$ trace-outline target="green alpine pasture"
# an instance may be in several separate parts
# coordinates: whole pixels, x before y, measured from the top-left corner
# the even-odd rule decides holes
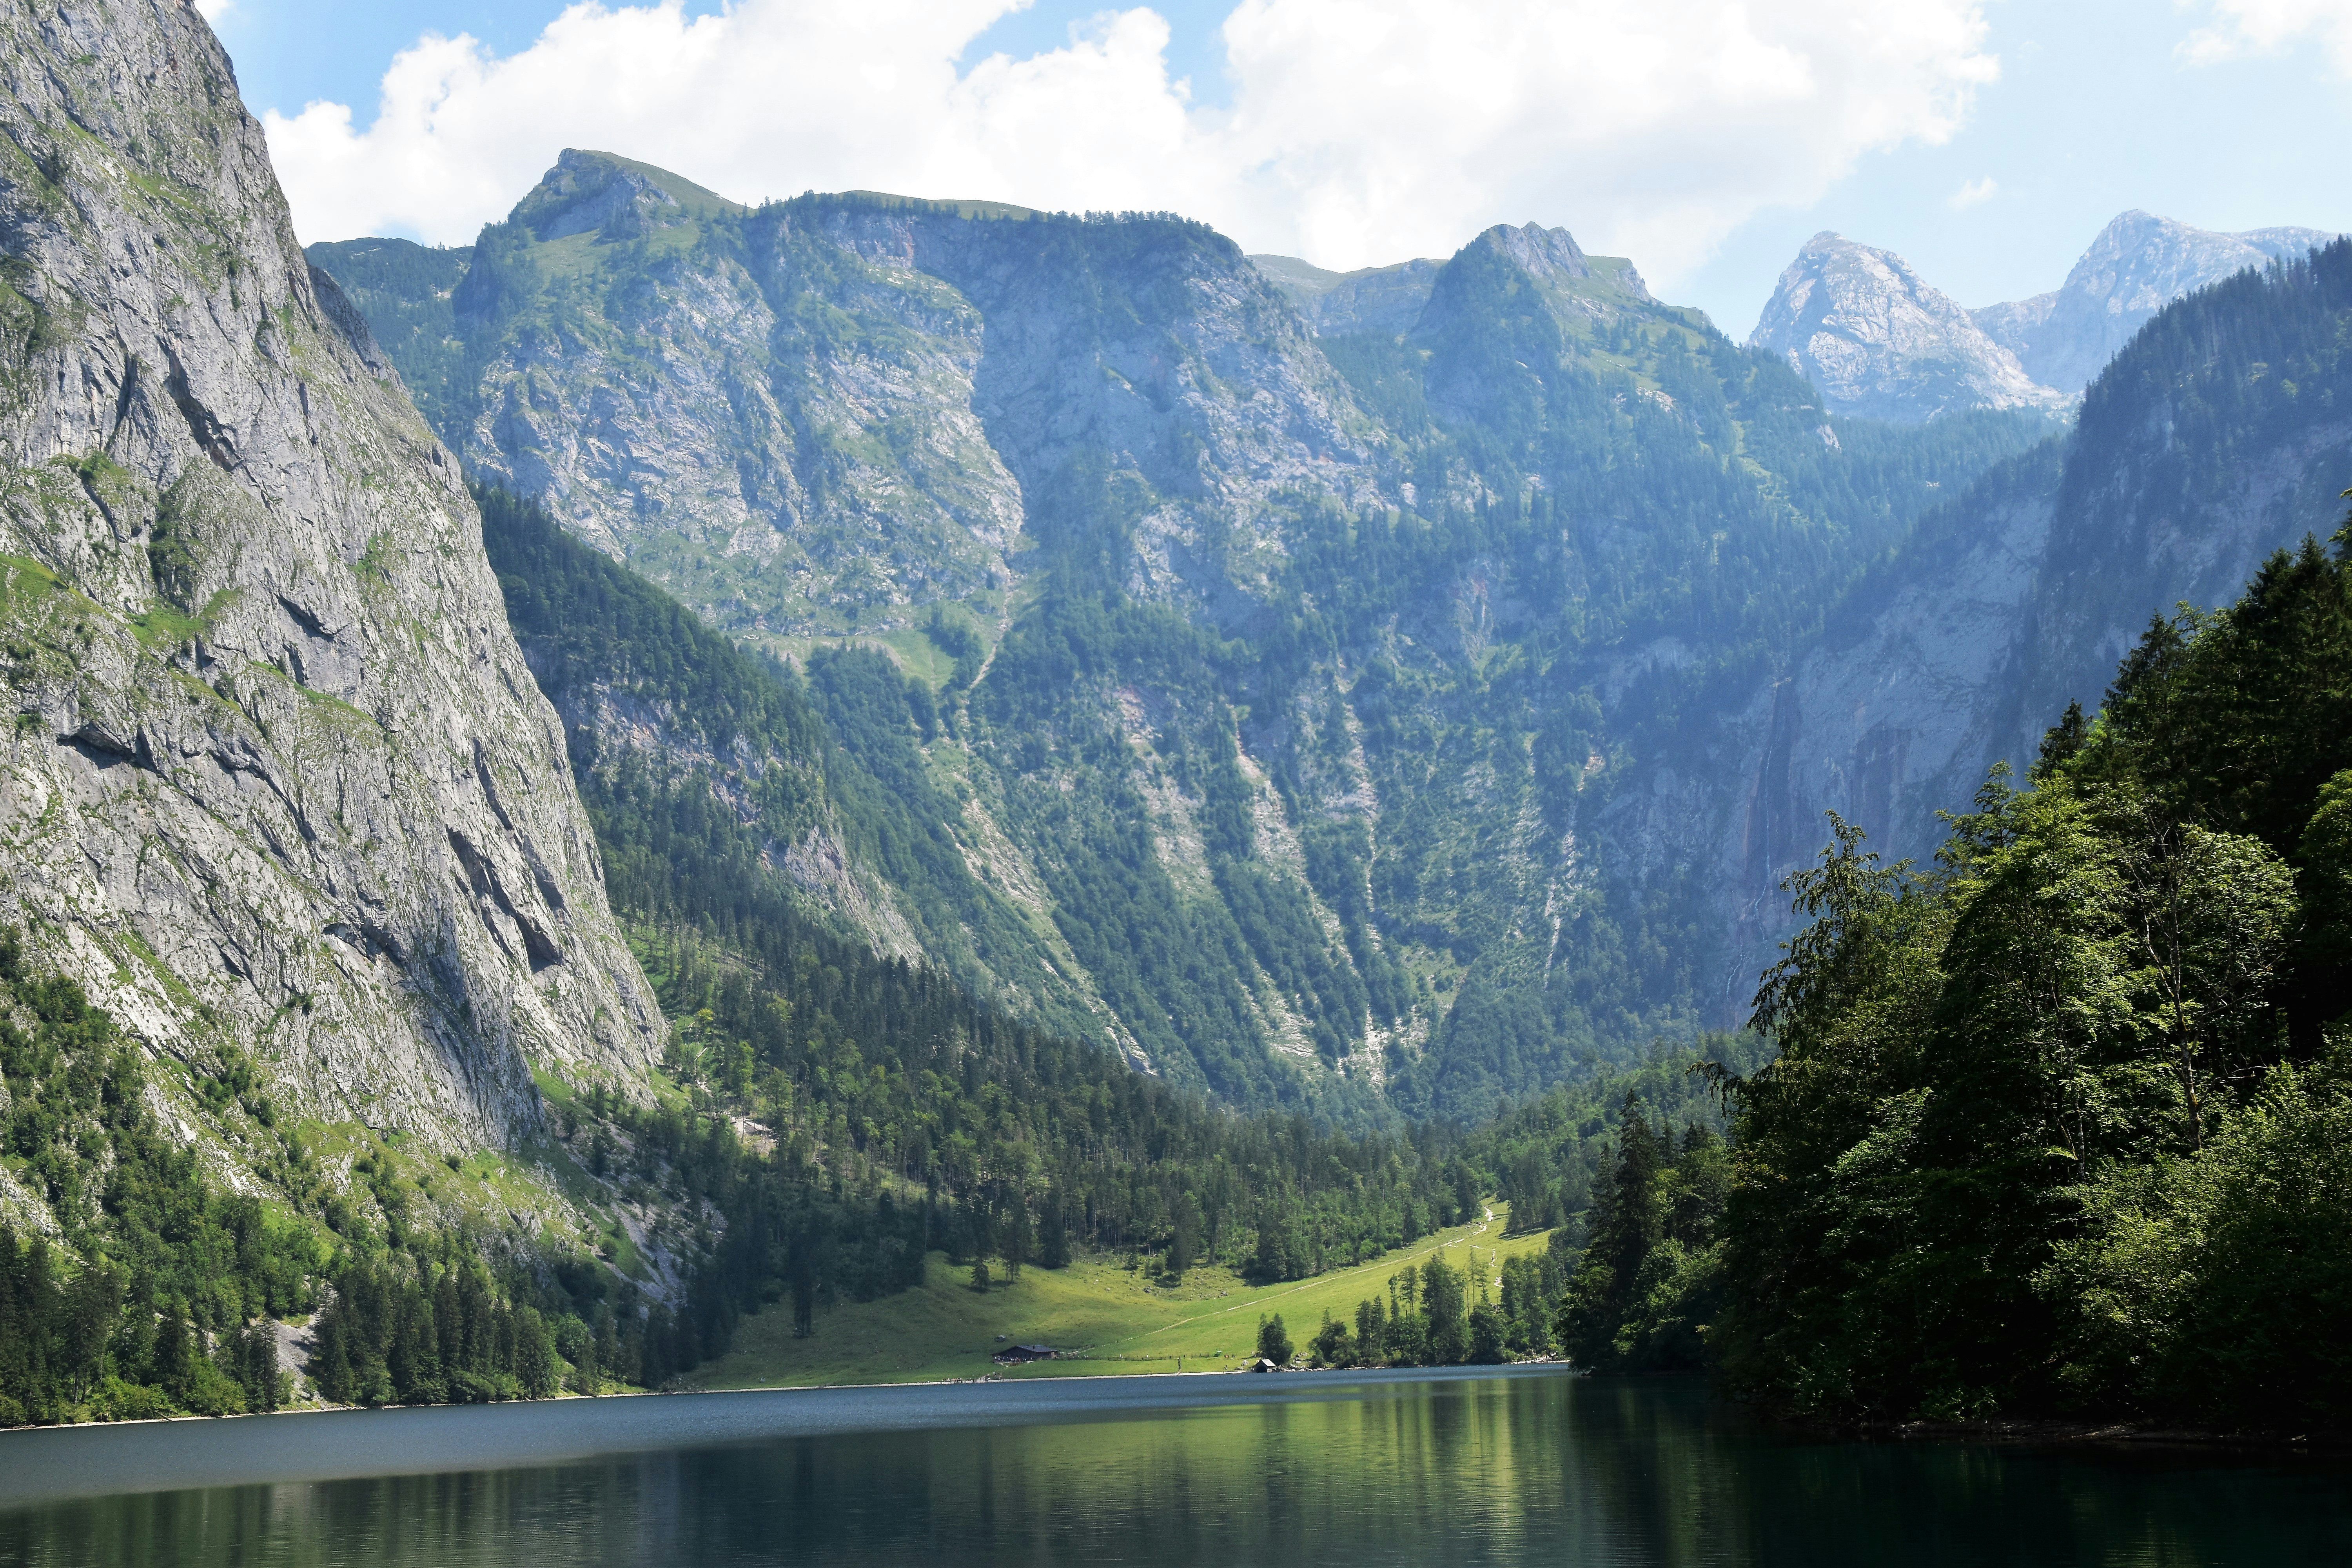
[[[1014,1280],[995,1279],[985,1292],[972,1289],[970,1271],[931,1253],[922,1284],[894,1296],[820,1313],[807,1337],[794,1337],[790,1313],[772,1309],[740,1322],[730,1352],[705,1366],[690,1379],[698,1389],[729,1389],[963,1379],[1239,1371],[1254,1357],[1261,1315],[1280,1315],[1293,1342],[1304,1347],[1324,1317],[1348,1321],[1363,1299],[1387,1295],[1389,1276],[1439,1257],[1493,1296],[1503,1258],[1544,1251],[1549,1233],[1507,1234],[1507,1209],[1489,1205],[1492,1217],[1445,1230],[1360,1265],[1302,1280],[1252,1287],[1228,1268],[1204,1266],[1186,1273],[1180,1284],[1165,1285],[1150,1268],[1129,1268],[1117,1255],[1081,1256],[1064,1269],[1024,1268]],[[998,1367],[992,1356],[1011,1345],[1046,1345],[1059,1352],[1055,1360]]]

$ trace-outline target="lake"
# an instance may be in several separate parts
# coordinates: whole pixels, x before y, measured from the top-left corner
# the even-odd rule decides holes
[[[1590,1380],[1530,1367],[1484,1373],[1347,1373],[1019,1381],[983,1384],[694,1395],[448,1409],[342,1413],[0,1434],[0,1564],[566,1565],[571,1564],[1415,1564],[2126,1565],[2284,1564],[2352,1562],[2352,1466],[2212,1452],[1800,1438],[1762,1427],[1691,1380]]]

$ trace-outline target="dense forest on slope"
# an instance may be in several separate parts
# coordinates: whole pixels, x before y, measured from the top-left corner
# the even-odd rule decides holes
[[[485,491],[486,543],[509,593],[517,634],[557,699],[590,688],[662,710],[672,732],[692,734],[715,755],[756,757],[755,809],[739,809],[711,768],[602,750],[593,731],[573,731],[575,773],[603,847],[614,909],[632,925],[678,1035],[680,1069],[769,1130],[777,1144],[762,1226],[730,1226],[723,1264],[739,1299],[751,1303],[782,1279],[823,1294],[871,1294],[897,1275],[870,1272],[862,1254],[881,1215],[910,1204],[953,1205],[927,1233],[952,1252],[1037,1257],[1080,1246],[1186,1253],[1287,1279],[1395,1246],[1455,1219],[1478,1194],[1457,1178],[1444,1131],[1339,1137],[1297,1116],[1244,1119],[1133,1070],[1116,1050],[1015,1018],[975,997],[941,967],[882,957],[812,915],[781,854],[823,805],[852,822],[922,801],[919,761],[897,780],[875,780],[834,741],[833,715],[883,731],[912,753],[919,717],[908,684],[879,658],[851,653],[851,679],[820,658],[809,682],[702,629],[656,589],[573,541],[532,504]]]
[[[2339,1332],[2352,1293],[2352,1237],[2340,1197],[2352,1173],[2352,1043],[2343,1033],[2352,967],[2352,523],[2332,542],[2275,555],[2227,610],[2158,619],[2122,664],[2096,716],[2074,709],[2049,732],[2026,788],[1990,779],[1930,869],[1881,862],[1852,827],[1795,888],[1808,926],[1761,989],[1755,1020],[1780,1054],[1738,1086],[1717,1352],[1735,1388],[1801,1410],[1950,1417],[2077,1410],[2305,1430],[2352,1416],[2352,1371]]]
[[[1911,430],[1832,419],[1786,365],[1652,298],[1625,262],[1586,258],[1562,231],[1494,229],[1447,262],[1410,331],[1316,338],[1282,294],[1221,236],[1166,215],[1057,215],[851,194],[744,208],[628,159],[573,152],[464,258],[368,241],[321,248],[407,374],[443,377],[439,290],[471,379],[436,420],[474,474],[542,499],[569,530],[665,585],[713,627],[799,663],[845,753],[910,813],[901,831],[845,849],[846,877],[803,889],[885,952],[918,952],[1015,1010],[1071,1032],[1102,1030],[1167,1079],[1245,1107],[1465,1117],[1635,1059],[1652,1038],[1727,1020],[1713,995],[1731,951],[1693,845],[1669,844],[1665,868],[1624,867],[1603,823],[1628,769],[1762,677],[1921,511],[2043,433],[2035,418],[1969,413]],[[930,689],[907,718],[877,650]]]

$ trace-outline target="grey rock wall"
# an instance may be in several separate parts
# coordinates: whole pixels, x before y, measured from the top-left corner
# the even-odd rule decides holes
[[[1719,889],[1729,947],[1715,1021],[1743,1017],[1752,980],[1793,924],[1782,882],[1826,844],[1828,810],[1864,828],[1874,851],[1927,864],[1950,831],[1937,813],[1962,810],[1995,764],[2008,763],[2020,784],[2045,729],[2074,701],[2095,711],[2117,664],[2158,613],[2231,603],[2269,552],[2332,531],[2344,513],[2338,491],[2352,466],[2352,418],[2319,418],[2292,429],[2251,433],[2236,461],[2207,485],[2185,485],[2161,465],[2179,409],[2134,405],[2088,446],[2060,437],[1995,469],[1922,524],[1895,557],[1854,585],[1826,629],[1785,668],[1759,683],[1696,752],[1669,752],[1612,804],[1603,831],[1619,869],[1638,885],[1695,862],[1702,881]]]
[[[607,912],[597,852],[565,766],[562,733],[512,642],[455,459],[426,429],[358,315],[298,249],[258,125],[244,112],[228,61],[194,11],[172,0],[68,1],[0,18],[0,651],[16,713],[0,743],[0,909],[163,1058],[205,1074],[231,1045],[252,1054],[289,1108],[324,1119],[406,1129],[448,1149],[514,1139],[540,1125],[534,1070],[639,1084],[660,1038],[649,991]]]
[[[1994,341],[1958,303],[1928,284],[1898,256],[1825,232],[1809,241],[1783,274],[1748,342],[1782,354],[1820,389],[1832,412],[1912,423],[1959,408],[2056,407],[2064,400],[2028,374],[2012,353]]]

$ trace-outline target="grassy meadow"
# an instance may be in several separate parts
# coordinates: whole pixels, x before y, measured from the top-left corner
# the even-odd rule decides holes
[[[1491,1295],[1502,1258],[1543,1249],[1548,1234],[1505,1237],[1506,1212],[1497,1206],[1491,1220],[1448,1229],[1367,1263],[1306,1279],[1253,1288],[1223,1268],[1197,1267],[1172,1289],[1108,1256],[1080,1257],[1061,1271],[1024,1267],[1016,1281],[999,1280],[985,1293],[971,1289],[969,1268],[951,1268],[934,1252],[922,1286],[873,1302],[843,1304],[819,1313],[811,1337],[793,1338],[788,1308],[775,1306],[741,1322],[730,1352],[694,1373],[692,1386],[713,1389],[968,1379],[1229,1371],[1242,1368],[1254,1352],[1260,1314],[1279,1314],[1300,1353],[1323,1317],[1350,1318],[1361,1299],[1386,1294],[1389,1276],[1437,1254],[1471,1275],[1474,1301],[1481,1279]],[[990,1357],[1005,1344],[1043,1343],[1065,1352],[1064,1358],[1019,1367],[996,1367]]]

